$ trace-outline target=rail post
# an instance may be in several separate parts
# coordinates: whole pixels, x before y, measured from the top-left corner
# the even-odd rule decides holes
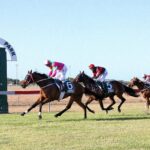
[[[1,48],[0,46],[0,91],[7,91],[7,57],[6,53],[5,48]],[[0,113],[8,113],[8,108],[7,95],[0,95]]]

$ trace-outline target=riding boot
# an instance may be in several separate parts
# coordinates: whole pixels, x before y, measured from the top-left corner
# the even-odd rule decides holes
[[[103,82],[97,81],[97,84],[98,86],[101,90],[102,95],[105,95],[105,90],[102,83]]]
[[[65,80],[63,80],[62,83],[62,90],[63,92],[67,92],[67,90]]]
[[[99,81],[96,82],[99,88],[100,87],[103,91],[102,83]]]

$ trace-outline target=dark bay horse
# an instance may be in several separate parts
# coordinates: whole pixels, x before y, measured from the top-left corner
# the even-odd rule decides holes
[[[150,103],[150,85],[140,80],[139,78],[135,77],[134,78],[130,80],[129,84],[129,88],[130,87],[136,86],[142,94],[143,96],[146,100],[146,105],[147,109],[149,109]]]
[[[123,93],[127,93],[129,95],[134,97],[138,97],[135,92],[132,88],[128,87],[122,83],[118,81],[114,80],[108,81],[106,81],[106,84],[111,87],[111,92],[107,92],[109,93],[103,95],[102,91],[100,90],[94,90],[97,89],[97,83],[90,77],[83,72],[81,73],[80,74],[76,76],[75,80],[78,82],[82,82],[86,88],[90,91],[91,91],[97,95],[100,95],[98,96],[102,98],[98,98],[99,101],[101,101],[105,98],[108,97],[110,98],[112,103],[106,108],[102,109],[104,110],[108,110],[106,111],[113,109],[112,105],[113,106],[116,103],[114,99],[115,94],[121,101],[121,102],[118,107],[118,112],[121,112],[121,107],[123,103],[124,103],[126,99],[123,97]],[[86,106],[91,102],[95,99],[92,99],[92,98],[87,101]]]
[[[36,72],[28,71],[28,73],[25,78],[25,79],[20,82],[21,86],[24,88],[25,88],[30,84],[35,83],[40,87],[41,91],[40,90],[40,95],[36,102],[31,106],[24,112],[21,113],[22,117],[23,116],[34,108],[38,105],[39,105],[39,119],[43,118],[42,117],[41,112],[42,114],[42,108],[43,104],[56,100],[59,100],[61,94],[61,90],[59,88],[59,84],[58,80],[52,79],[54,78],[49,78],[47,75]],[[81,100],[83,95],[85,91],[84,87],[80,84],[76,82],[73,81],[72,84],[74,87],[74,92],[72,93],[65,93],[65,94],[61,99],[71,96],[70,97],[68,104],[65,106],[67,107],[55,115],[55,117],[61,116],[64,112],[71,108],[72,105],[74,101],[84,110],[84,118],[88,118],[87,117],[86,107],[90,112],[94,112],[92,110],[84,105]]]

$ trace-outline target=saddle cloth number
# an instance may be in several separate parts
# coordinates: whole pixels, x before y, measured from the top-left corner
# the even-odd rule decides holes
[[[72,90],[73,88],[73,86],[71,82],[69,81],[66,82],[66,83],[68,90]]]
[[[111,84],[107,82],[106,84],[108,91],[109,92],[113,92],[113,89]]]
[[[67,81],[65,82],[67,89],[68,93],[73,93],[74,91],[74,87],[72,83],[73,82]]]

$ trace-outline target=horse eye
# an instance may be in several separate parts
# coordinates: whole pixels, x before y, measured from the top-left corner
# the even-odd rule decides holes
[[[29,78],[28,74],[25,78],[25,80],[28,80],[28,76]]]

